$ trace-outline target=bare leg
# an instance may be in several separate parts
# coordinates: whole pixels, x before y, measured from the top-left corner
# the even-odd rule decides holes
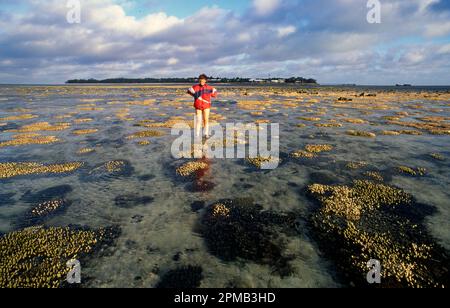
[[[205,135],[208,136],[209,136],[209,123],[210,109],[207,109],[203,111],[203,119],[205,130]]]
[[[199,137],[200,137],[202,125],[202,112],[201,110],[197,110],[196,113],[195,126],[196,132],[196,136]]]

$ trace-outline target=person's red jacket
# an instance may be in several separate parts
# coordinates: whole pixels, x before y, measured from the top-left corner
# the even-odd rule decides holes
[[[195,101],[194,103],[194,107],[198,110],[203,110],[211,108],[211,98],[213,98],[217,97],[217,90],[213,87],[212,87],[207,84],[206,83],[203,87],[199,84],[197,84],[190,88],[188,91],[189,94],[194,97]]]

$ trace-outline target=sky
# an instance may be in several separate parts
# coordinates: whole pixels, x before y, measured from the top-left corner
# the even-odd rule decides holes
[[[63,83],[69,79],[92,78],[100,79],[120,77],[190,77],[205,73],[211,76],[261,78],[294,76],[317,79],[320,84],[345,84],[388,85],[402,83],[421,85],[450,85],[450,0],[380,0],[380,23],[368,23],[369,0],[174,0],[0,0],[0,83]],[[67,16],[71,9],[68,2],[80,2],[80,23],[68,23]]]

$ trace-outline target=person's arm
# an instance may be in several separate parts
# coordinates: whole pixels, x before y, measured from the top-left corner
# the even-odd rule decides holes
[[[213,90],[211,96],[214,98],[216,98],[218,94],[217,90],[215,89],[217,88],[213,88]]]
[[[191,88],[187,90],[187,93],[191,95],[193,97],[195,97],[195,91],[192,86]]]

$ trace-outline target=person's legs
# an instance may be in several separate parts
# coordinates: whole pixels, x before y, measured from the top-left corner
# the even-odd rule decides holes
[[[208,136],[209,136],[209,123],[210,109],[205,109],[203,112],[203,119],[205,130],[205,135]]]
[[[196,136],[199,137],[200,137],[202,125],[202,113],[204,113],[200,110],[196,110],[196,117],[195,122]]]

